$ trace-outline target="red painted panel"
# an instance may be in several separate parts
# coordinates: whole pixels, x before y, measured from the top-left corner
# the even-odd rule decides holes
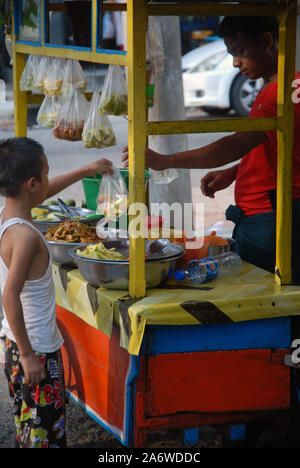
[[[74,393],[83,402],[89,406],[108,423],[114,425],[119,429],[123,429],[125,382],[129,361],[129,355],[126,350],[119,346],[120,341],[119,328],[114,325],[111,340],[100,331],[85,322],[66,309],[56,306],[58,324],[64,339],[64,344],[62,351],[65,371],[66,387]]]
[[[278,354],[274,360],[272,350],[250,350],[165,354],[148,357],[146,381],[147,383],[145,409],[147,417],[187,412],[223,412],[268,410],[288,408],[290,404],[290,370],[282,364],[278,365]],[[288,352],[288,350],[277,350],[281,355]]]

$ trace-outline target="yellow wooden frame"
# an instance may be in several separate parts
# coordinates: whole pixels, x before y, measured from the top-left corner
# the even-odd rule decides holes
[[[291,86],[295,71],[295,54],[297,5],[296,0],[259,1],[241,0],[241,4],[220,3],[216,0],[211,2],[185,3],[149,3],[145,0],[127,0],[127,18],[128,50],[127,55],[101,53],[96,51],[96,0],[92,0],[93,21],[92,26],[92,51],[83,51],[64,48],[46,47],[42,41],[42,47],[18,43],[13,32],[13,66],[15,113],[15,136],[26,136],[26,124],[28,97],[26,92],[21,92],[19,88],[19,80],[25,64],[26,54],[35,54],[84,60],[98,63],[117,64],[128,67],[128,118],[129,172],[129,191],[130,203],[145,203],[144,178],[145,167],[144,156],[148,135],[211,132],[222,132],[264,130],[277,130],[278,142],[277,228],[276,249],[276,281],[282,285],[291,283],[291,217],[292,195],[292,156],[294,109],[291,99],[292,90]],[[146,99],[145,95],[146,79],[145,64],[146,44],[145,44],[147,17],[158,15],[187,15],[185,14],[212,15],[275,15],[279,17],[280,27],[278,73],[278,117],[257,119],[228,119],[158,122],[148,122],[146,116]],[[144,250],[144,239],[130,237],[130,295],[133,299],[142,297],[146,294]],[[107,9],[126,9],[124,4],[105,5]],[[44,26],[42,14],[42,38]]]

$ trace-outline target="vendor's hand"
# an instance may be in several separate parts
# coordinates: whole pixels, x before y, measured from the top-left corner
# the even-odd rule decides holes
[[[212,171],[208,173],[202,178],[201,183],[201,190],[204,195],[211,198],[215,198],[215,192],[222,190],[226,188],[231,185],[234,180],[235,180],[236,172],[233,167],[228,169]]]
[[[21,356],[21,362],[23,369],[24,373],[25,383],[29,386],[35,386],[39,384],[44,378],[45,380],[46,374],[45,369],[38,356],[33,352],[25,356]]]
[[[162,155],[147,148],[145,154],[145,165],[146,169],[150,168],[159,171],[169,168],[168,163],[168,159],[169,159],[167,155]],[[121,158],[121,162],[124,162],[123,167],[128,167],[128,147],[125,147],[122,151],[123,155]]]
[[[100,174],[102,175],[106,173],[110,175],[114,174],[113,173],[113,166],[112,162],[108,160],[103,158],[90,164],[87,168],[89,177],[90,176],[95,176],[96,174]]]

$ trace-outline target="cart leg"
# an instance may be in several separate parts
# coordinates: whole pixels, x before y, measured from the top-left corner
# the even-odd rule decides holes
[[[135,428],[134,433],[134,448],[141,448],[145,447],[146,441],[146,429],[144,428]]]
[[[14,64],[13,69],[13,79],[14,101],[14,110],[15,132],[15,137],[26,137],[27,133],[27,93],[23,91],[20,91],[20,79],[21,75],[26,63],[26,55],[13,52],[13,60]]]
[[[185,429],[184,432],[184,445],[194,445],[198,443],[199,437],[199,428],[197,427],[195,428]]]

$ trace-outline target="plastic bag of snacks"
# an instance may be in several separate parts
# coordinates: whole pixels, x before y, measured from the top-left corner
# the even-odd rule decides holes
[[[51,68],[51,66],[53,59],[52,57],[42,56],[37,66],[35,77],[33,84],[33,91],[38,91],[36,92],[44,93],[44,83],[48,72]]]
[[[63,83],[65,68],[65,60],[58,58],[54,58],[50,68],[47,73],[46,77],[44,81],[44,93],[52,96],[56,96],[61,94],[62,87]]]
[[[84,124],[88,111],[88,102],[85,97],[83,93],[80,92],[78,88],[73,87],[69,93],[58,115],[55,123],[54,132],[55,137],[60,139],[64,139],[72,141],[77,141],[81,140],[82,132]]]
[[[61,96],[54,96],[46,95],[41,105],[37,115],[37,122],[39,126],[46,127],[54,127],[54,125],[63,103]]]
[[[117,217],[127,212],[128,204],[128,193],[126,185],[124,180],[120,173],[119,169],[114,167],[113,175],[104,174],[101,181],[98,194],[97,201],[97,212],[102,213],[106,216],[113,217]],[[101,226],[101,220],[100,223]]]
[[[110,121],[108,117],[103,115],[99,115],[98,111],[99,103],[99,92],[94,92],[90,104],[88,115],[86,120],[84,126],[82,134],[82,138],[85,147],[90,148],[100,148],[110,146],[116,144],[116,140],[114,132]]]
[[[32,91],[36,73],[37,67],[41,57],[37,55],[29,55],[25,66],[20,79],[20,90],[23,91]]]
[[[66,63],[63,81],[63,86],[62,90],[63,94],[67,95],[70,90],[74,87],[78,88],[82,92],[86,91],[87,85],[87,80],[80,64],[78,60],[68,59]]]
[[[99,106],[99,113],[106,115],[127,115],[128,110],[127,109],[127,87],[126,83],[121,67],[118,65],[110,65],[106,74],[101,95]]]

